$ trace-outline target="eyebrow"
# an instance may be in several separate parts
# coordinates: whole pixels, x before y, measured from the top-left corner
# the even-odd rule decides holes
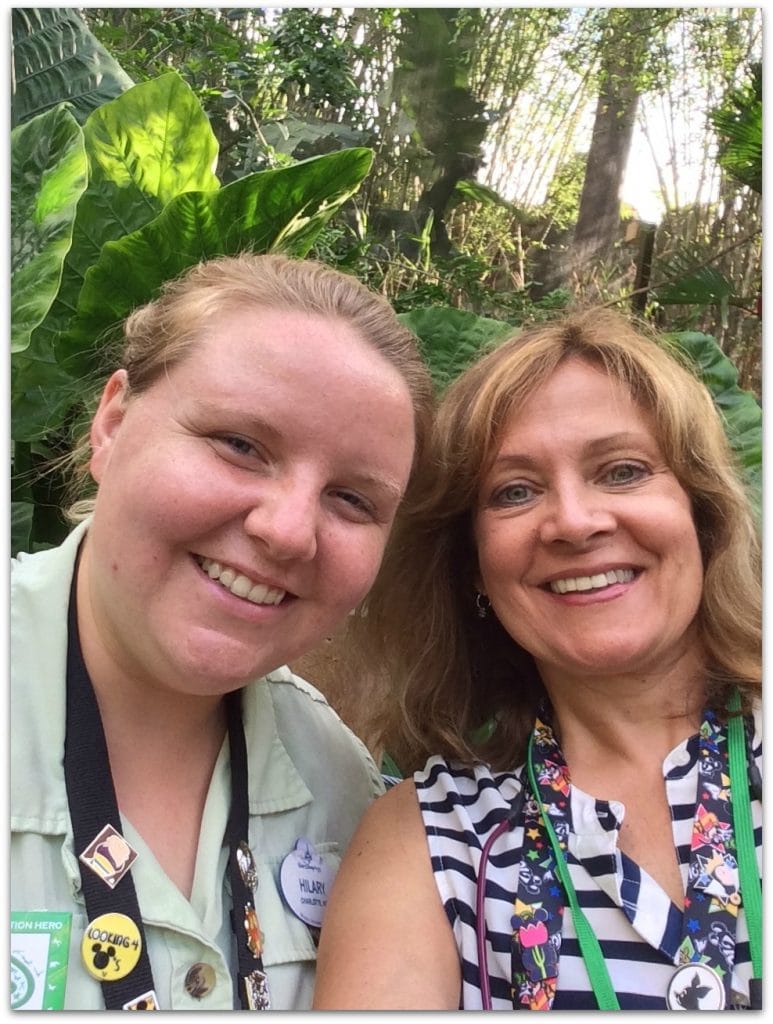
[[[225,415],[231,417],[238,418],[246,431],[251,432],[267,434],[273,439],[281,439],[281,433],[270,422],[251,411],[237,407],[224,407],[222,403],[214,403],[204,398],[193,398],[193,405],[195,414],[207,417],[221,418]]]
[[[657,445],[657,440],[647,433],[639,432],[621,432],[591,440],[584,444],[582,448],[582,453],[587,456],[596,457],[631,447],[640,448],[644,446],[651,449],[653,440]],[[538,468],[539,460],[528,454],[515,452],[500,452],[494,459],[491,464],[492,469],[502,466],[516,465],[529,469]]]
[[[242,409],[233,408],[226,411],[242,420],[244,432],[267,435],[273,440],[281,441],[283,435],[271,423],[252,412],[248,412]],[[355,471],[351,475],[350,479],[353,485],[359,486],[374,487],[389,495],[399,502],[403,496],[403,489],[391,479],[364,472]],[[194,399],[194,408],[197,415],[221,417],[224,411],[222,405],[213,403],[205,399]]]

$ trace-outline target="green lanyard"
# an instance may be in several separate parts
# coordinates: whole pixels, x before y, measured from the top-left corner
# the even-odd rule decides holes
[[[762,970],[761,947],[761,884],[757,870],[748,782],[736,795],[732,788],[732,778],[747,780],[747,769],[743,718],[738,714],[732,714],[728,724],[729,770],[730,775],[733,821],[738,857],[740,878],[749,935],[754,979],[761,978]],[[527,751],[527,764],[530,786],[540,806],[540,816],[554,854],[557,873],[570,908],[580,949],[599,1010],[616,1010],[620,1008],[598,940],[579,905],[566,863],[566,859],[549,817],[544,811],[534,771],[532,754],[533,732]],[[732,712],[740,711],[740,697],[736,689],[727,708]]]
[[[616,1010],[620,1008],[598,941],[578,903],[575,890],[567,868],[564,855],[548,815],[544,811],[534,772],[532,753],[533,737],[532,731],[527,754],[527,763],[531,788],[540,805],[541,819],[547,833],[555,858],[557,873],[570,907],[580,949],[597,1003],[600,1010]]]
[[[731,789],[733,823],[744,907],[749,935],[750,949],[754,979],[762,978],[761,925],[762,906],[761,883],[757,868],[748,784],[736,800],[736,793]],[[728,722],[729,765],[731,784],[733,778],[746,778],[746,750],[743,719],[740,713],[740,696],[736,689],[728,705],[731,716]]]

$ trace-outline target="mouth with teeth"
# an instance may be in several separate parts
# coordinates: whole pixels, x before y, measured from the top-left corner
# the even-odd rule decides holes
[[[229,566],[204,557],[195,556],[195,559],[202,570],[214,581],[218,583],[235,596],[257,605],[279,605],[287,595],[286,591],[252,580]]]
[[[550,581],[547,586],[550,591],[556,594],[564,594],[572,592],[585,592],[603,589],[618,584],[630,583],[636,576],[636,572],[631,569],[613,569],[606,572],[587,576],[568,577]]]

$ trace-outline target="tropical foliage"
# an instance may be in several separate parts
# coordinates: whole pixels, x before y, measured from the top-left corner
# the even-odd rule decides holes
[[[640,122],[642,97],[656,94],[676,108],[685,95],[672,52],[700,51],[693,66],[712,112],[702,129],[719,146],[716,160],[706,156],[706,177],[718,176],[718,200],[681,205],[673,182],[660,181],[668,214],[657,235],[644,309],[676,337],[711,387],[757,495],[761,468],[759,403],[748,389],[759,385],[759,243],[761,160],[761,78],[754,60],[758,25],[753,11],[612,15],[601,9],[257,9],[42,8],[13,10],[11,422],[13,448],[12,521],[14,550],[54,543],[64,534],[62,476],[40,471],[68,450],[86,421],[93,385],[108,363],[118,324],[131,309],[153,297],[163,282],[204,257],[246,249],[313,255],[356,275],[388,296],[418,339],[440,390],[483,349],[528,321],[547,318],[577,298],[619,304],[629,301],[638,254],[624,242],[623,222],[613,209],[603,251],[589,266],[569,258],[580,217],[593,224],[584,187],[589,157],[573,141],[603,94]],[[607,44],[612,36],[628,50],[635,88],[625,94]]]

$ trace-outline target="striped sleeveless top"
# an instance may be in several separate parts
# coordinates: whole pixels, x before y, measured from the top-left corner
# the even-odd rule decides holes
[[[597,800],[572,785],[570,794],[573,831],[568,840],[568,866],[580,905],[599,941],[622,1010],[666,1010],[666,991],[677,964],[677,950],[682,937],[682,915],[652,878],[617,850],[617,839],[625,808],[618,802]],[[458,947],[462,973],[461,1010],[482,1010],[475,913],[478,867],[482,848],[519,793],[522,771],[494,773],[484,765],[463,768],[434,755],[414,778],[436,883]],[[524,829],[520,824],[496,840],[487,863],[485,913],[487,969],[493,1009],[512,1009],[510,982],[511,919],[519,874],[531,871],[519,858]],[[684,883],[686,887],[698,780],[698,735],[677,746],[663,763],[664,780],[671,809],[673,836]],[[569,906],[564,910],[555,1010],[596,1009],[596,1003],[576,937]],[[748,998],[752,968],[745,913],[739,910],[732,989]],[[762,808],[759,800],[751,801],[758,870],[762,870]],[[761,715],[756,714],[752,753],[761,772]]]

